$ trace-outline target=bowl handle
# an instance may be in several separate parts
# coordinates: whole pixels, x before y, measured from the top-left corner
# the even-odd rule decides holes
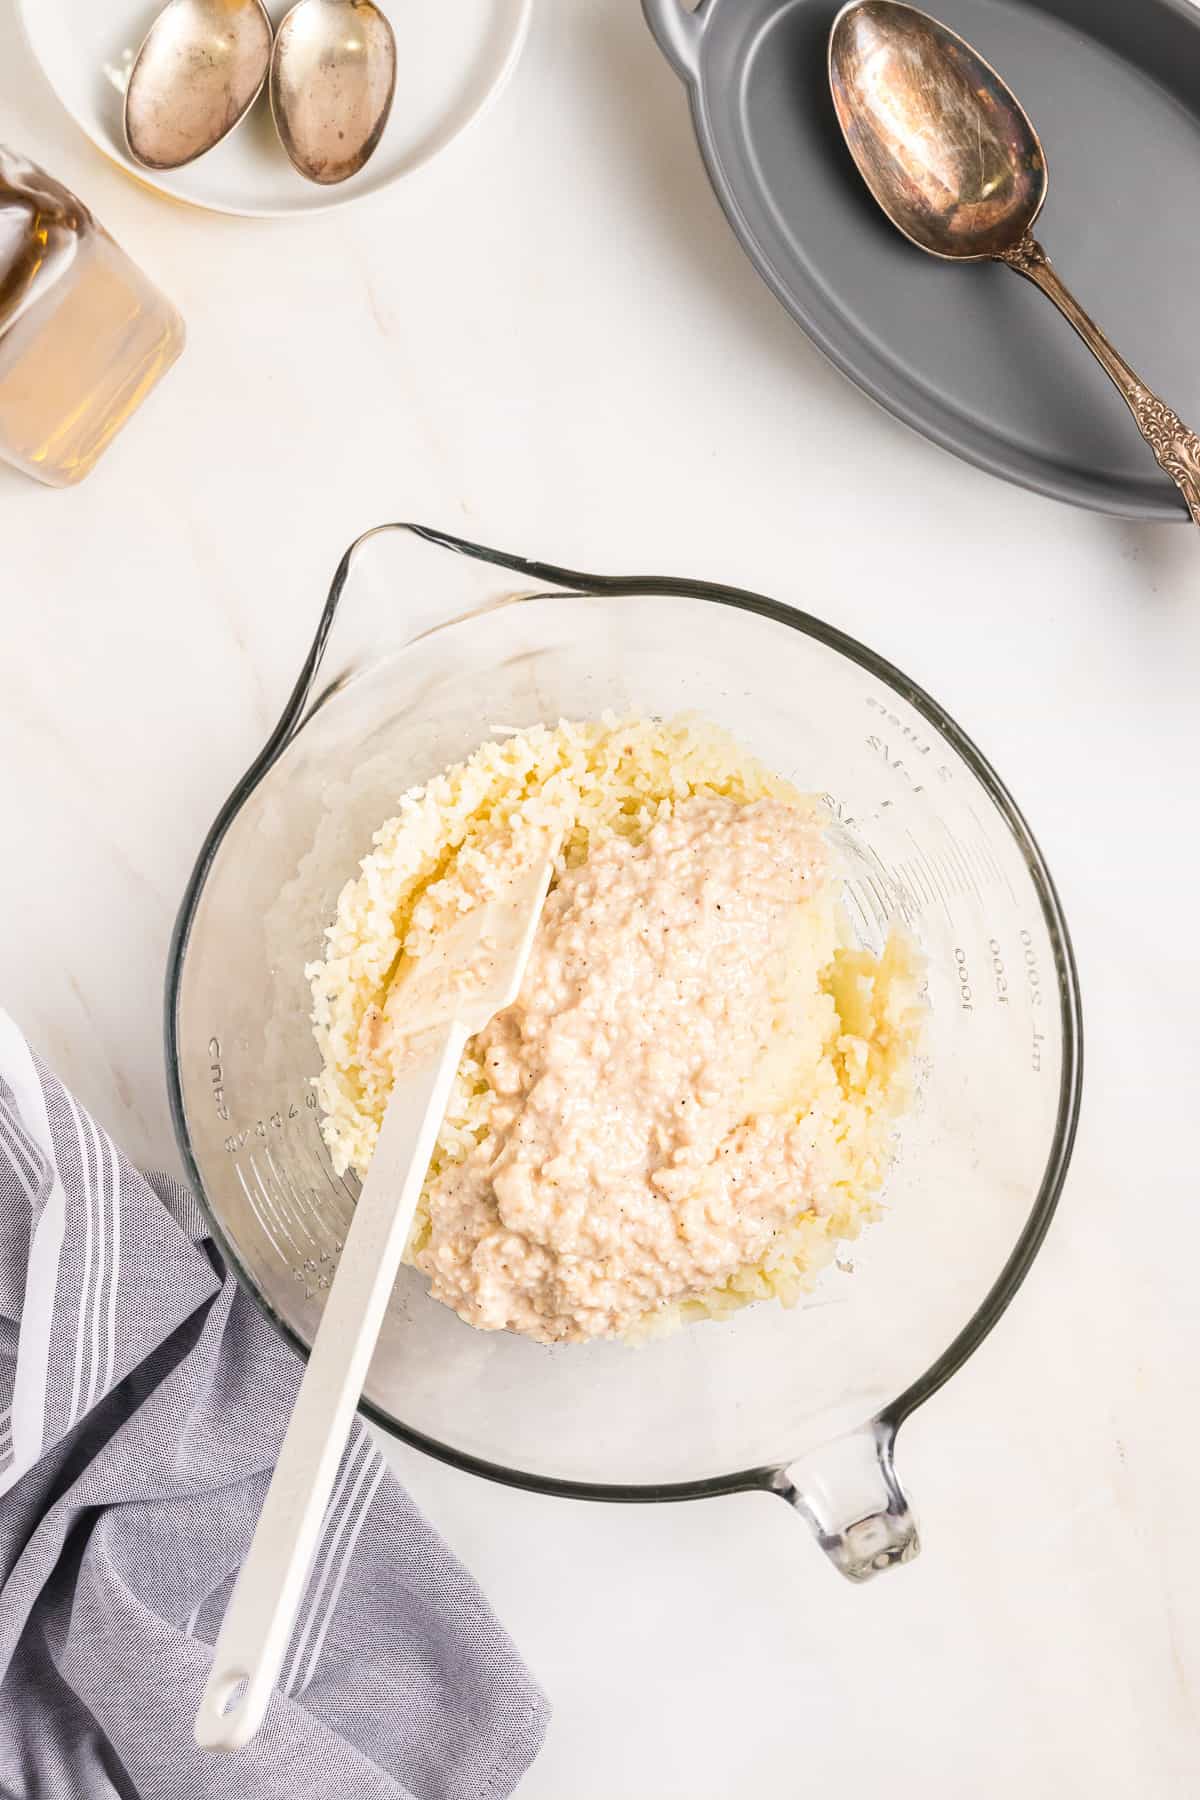
[[[643,0],[643,10],[651,30],[664,54],[680,76],[686,79],[694,78],[698,69],[698,55],[704,15],[708,0],[700,0],[694,10],[688,11],[680,0]]]
[[[895,1564],[911,1561],[920,1551],[917,1524],[895,1472],[893,1461],[895,1429],[879,1420],[822,1446],[776,1473],[770,1486],[806,1519],[835,1567],[850,1580],[861,1583]]]

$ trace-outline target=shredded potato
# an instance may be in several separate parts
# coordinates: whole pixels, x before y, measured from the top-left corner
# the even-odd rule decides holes
[[[713,794],[740,802],[779,800],[821,824],[822,809],[705,720],[684,716],[665,722],[608,716],[596,721],[540,726],[484,743],[471,757],[404,796],[340,897],[322,961],[309,966],[315,1031],[324,1064],[317,1085],[324,1133],[336,1171],[367,1171],[393,1081],[387,1036],[377,1029],[393,981],[405,958],[420,958],[449,922],[495,888],[549,830],[562,833],[561,868],[578,867],[593,846],[616,834],[637,844],[684,799]],[[809,1123],[819,1144],[827,1205],[795,1216],[756,1266],[740,1269],[717,1288],[646,1315],[628,1335],[636,1340],[692,1320],[725,1316],[753,1300],[775,1298],[792,1305],[833,1257],[838,1240],[854,1237],[879,1212],[881,1191],[894,1153],[898,1118],[910,1102],[923,1016],[919,959],[907,937],[893,933],[881,957],[850,943],[833,880],[802,907],[792,959],[787,1030],[771,1068],[772,1107]],[[407,1252],[412,1261],[430,1236],[429,1192],[446,1166],[464,1160],[486,1136],[495,1096],[474,1040],[463,1056]]]

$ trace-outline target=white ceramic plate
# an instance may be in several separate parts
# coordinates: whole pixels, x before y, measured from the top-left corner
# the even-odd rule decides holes
[[[173,197],[218,212],[258,217],[287,216],[327,210],[377,192],[428,162],[475,120],[503,87],[516,66],[527,32],[533,0],[382,0],[396,35],[398,56],[395,102],[380,146],[362,173],[332,189],[309,184],[292,168],[277,139],[265,93],[239,127],[210,153],[178,171],[152,172],[133,162],[126,149],[122,125],[123,91],[136,50],[164,0],[17,0],[17,11],[32,50],[59,99],[94,144],[143,183]],[[268,2],[268,10],[277,25],[291,1]]]

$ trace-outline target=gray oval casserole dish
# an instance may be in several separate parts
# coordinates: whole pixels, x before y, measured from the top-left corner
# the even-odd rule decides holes
[[[675,0],[642,0],[653,34],[687,87],[695,129],[711,181],[734,230],[756,268],[807,334],[862,390],[931,440],[987,471],[1060,500],[1131,518],[1186,520],[1179,494],[1160,470],[1098,366],[1042,298],[995,264],[950,267],[922,256],[886,222],[855,172],[834,119],[826,75],[828,33],[839,0],[705,0],[692,12]],[[1193,425],[1200,416],[1200,373],[1193,298],[1200,289],[1200,235],[1193,226],[1200,175],[1200,9],[1180,0],[932,0],[931,9],[996,67],[1029,111],[1046,147],[1051,185],[1038,236],[1082,302],[1147,382]]]

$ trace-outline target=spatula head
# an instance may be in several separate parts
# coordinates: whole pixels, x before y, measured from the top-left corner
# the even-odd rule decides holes
[[[554,842],[537,861],[521,868],[503,890],[463,915],[428,953],[411,962],[388,997],[388,1012],[396,1036],[408,1040],[450,1020],[457,1020],[472,1036],[517,998],[553,871]]]

